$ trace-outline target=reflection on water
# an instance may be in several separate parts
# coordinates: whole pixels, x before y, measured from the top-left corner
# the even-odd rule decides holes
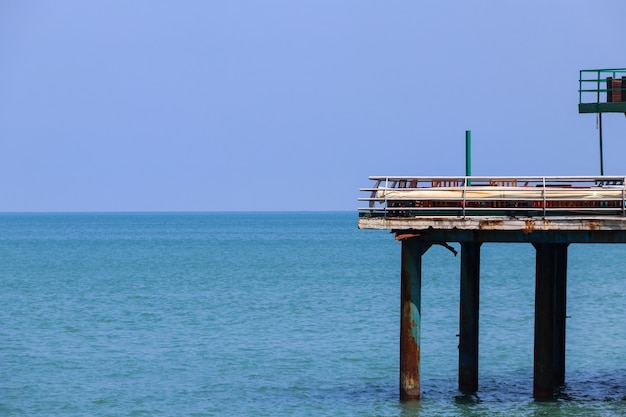
[[[532,379],[521,379],[509,374],[484,378],[477,393],[464,395],[454,391],[447,381],[429,380],[430,388],[425,391],[421,401],[399,402],[397,413],[392,414],[400,417],[421,416],[460,416],[464,417],[493,416],[563,417],[568,416],[626,416],[626,372],[618,371],[614,373],[600,373],[583,378],[583,375],[573,375],[570,382],[556,390],[554,399],[547,401],[535,401],[532,397]]]

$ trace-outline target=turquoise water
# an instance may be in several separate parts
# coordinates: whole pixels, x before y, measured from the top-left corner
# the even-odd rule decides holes
[[[526,416],[626,416],[626,285],[626,245],[570,245],[569,253],[566,386],[556,402],[532,401],[534,285],[534,249],[528,244],[486,244],[482,247],[481,276],[480,391],[473,397],[456,392],[459,259],[442,246],[433,247],[424,255],[422,321],[422,402],[401,404],[398,399],[399,278],[400,246],[388,232],[358,231],[356,213],[209,213],[201,214],[0,214],[0,416],[443,416],[519,415]]]

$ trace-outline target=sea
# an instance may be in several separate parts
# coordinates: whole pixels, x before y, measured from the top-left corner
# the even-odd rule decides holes
[[[396,416],[626,416],[626,245],[572,244],[568,254],[566,383],[553,401],[536,401],[532,398],[535,252],[531,244],[483,244],[481,252],[479,391],[471,396],[458,393],[459,257],[443,246],[433,246],[423,257],[421,348],[422,401],[399,401],[400,245],[388,231],[357,230],[357,212],[212,213],[2,213],[0,217],[0,416]]]

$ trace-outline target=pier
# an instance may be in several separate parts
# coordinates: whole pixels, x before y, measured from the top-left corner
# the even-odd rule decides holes
[[[524,177],[481,177],[468,175],[460,177],[378,176],[371,177],[372,187],[360,189],[366,196],[359,199],[364,206],[359,208],[359,229],[390,230],[401,243],[400,346],[400,400],[420,400],[420,353],[421,291],[422,275],[422,259],[432,245],[443,245],[451,249],[450,243],[458,243],[460,247],[460,285],[458,387],[462,393],[475,393],[478,389],[480,270],[480,248],[484,242],[525,242],[533,245],[536,251],[533,397],[540,400],[553,398],[554,390],[565,383],[566,303],[568,246],[572,243],[626,243],[626,176]]]

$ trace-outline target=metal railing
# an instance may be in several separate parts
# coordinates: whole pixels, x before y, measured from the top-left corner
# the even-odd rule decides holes
[[[607,102],[613,102],[611,92],[621,92],[621,96],[626,95],[626,68],[620,68],[616,69],[604,69],[580,70],[579,83],[579,104]],[[609,85],[607,80],[624,80],[624,82],[620,82],[619,87]]]
[[[373,176],[374,187],[360,189],[369,196],[357,199],[368,203],[367,207],[358,207],[360,217],[382,217],[387,218],[430,217],[502,216],[511,217],[590,216],[626,216],[626,176],[570,177],[541,177],[537,176],[511,177],[485,177],[475,176],[467,177],[439,176],[435,177],[393,176]]]

